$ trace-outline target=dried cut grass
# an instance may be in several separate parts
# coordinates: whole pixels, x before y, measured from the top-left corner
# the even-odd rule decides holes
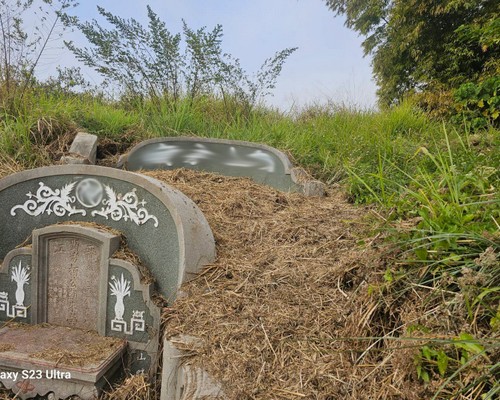
[[[7,155],[0,152],[0,178],[2,178],[14,173],[19,172],[23,170],[23,165],[15,160],[14,158],[7,156]]]
[[[38,150],[43,157],[49,164],[60,160],[63,155],[68,153],[70,147],[77,133],[77,132],[74,126],[70,126],[55,119],[42,117],[38,119],[36,124],[29,130],[31,134],[30,138],[35,150]]]
[[[182,334],[201,338],[200,345],[189,349],[190,363],[202,367],[222,384],[228,399],[415,399],[431,398],[443,381],[434,377],[426,387],[416,377],[414,357],[431,338],[444,339],[463,331],[474,332],[464,309],[455,308],[452,313],[435,298],[429,303],[428,288],[412,287],[403,294],[384,292],[383,275],[393,256],[378,249],[380,235],[373,236],[366,221],[366,209],[349,205],[340,191],[332,191],[327,198],[307,198],[297,194],[285,194],[243,179],[185,170],[151,171],[145,173],[176,187],[196,202],[207,218],[216,238],[218,256],[213,265],[207,266],[198,278],[182,287],[186,295],[164,311],[163,320],[168,338]],[[127,379],[106,396],[110,399],[141,399],[158,398],[158,390],[140,376]],[[421,325],[430,329],[432,335],[414,331],[409,338],[409,327]],[[121,257],[136,263],[129,251],[124,248]],[[0,163],[0,176],[15,172],[10,170]],[[490,357],[498,361],[498,351]]]
[[[103,337],[94,331],[86,331],[69,328],[55,327],[49,324],[32,325],[12,322],[8,322],[1,327],[6,326],[10,329],[15,330],[14,335],[8,335],[7,342],[0,344],[0,351],[17,351],[26,355],[33,359],[34,368],[42,368],[89,367],[93,369],[105,361],[119,349],[123,349],[126,343],[123,339],[111,337]],[[40,339],[35,348],[40,347],[40,351],[29,353],[26,348],[27,335],[25,331],[29,331],[29,334]],[[0,399],[19,398],[13,392],[3,387],[0,382]],[[36,399],[50,399],[52,396],[37,396]],[[72,338],[68,347],[67,336]],[[78,396],[69,397],[76,400]],[[42,332],[47,328],[50,332]],[[56,332],[50,328],[55,328]],[[28,348],[33,349],[33,345]]]
[[[0,352],[6,352],[14,349],[14,346],[9,344],[0,344]]]
[[[86,366],[95,364],[101,362],[111,355],[118,347],[123,345],[123,340],[116,338],[99,336],[98,333],[88,332],[87,335],[92,336],[92,340],[82,341],[77,351],[72,351],[55,346],[49,347],[37,353],[30,354],[29,357],[36,359],[55,362],[57,366]]]
[[[384,342],[370,337],[383,336],[399,323],[397,316],[387,313],[376,297],[369,296],[369,285],[380,281],[385,269],[380,252],[371,246],[357,244],[364,238],[366,243],[374,243],[365,218],[366,209],[349,205],[341,192],[333,191],[325,198],[308,198],[298,194],[286,194],[256,184],[249,180],[184,170],[145,172],[150,176],[161,180],[179,189],[196,202],[207,218],[216,238],[218,256],[215,263],[206,267],[199,277],[182,288],[188,295],[178,300],[164,315],[167,337],[183,334],[200,337],[202,344],[190,361],[206,370],[222,384],[229,399],[416,399],[425,398],[425,389],[415,381],[412,350],[393,342],[387,350]],[[397,353],[401,355],[397,370],[393,365],[392,357]]]
[[[107,400],[151,400],[157,398],[149,383],[144,375],[141,374],[132,376],[126,379],[119,385],[113,388],[113,390],[105,394],[103,398]]]
[[[99,144],[97,150],[97,165],[105,166],[110,167],[116,167],[119,159],[120,155],[124,154],[133,146],[139,142],[138,140],[134,140],[133,132],[128,132],[120,138],[120,141],[115,140],[108,138],[99,138]]]
[[[3,386],[0,382],[0,400],[9,400],[13,398],[14,396],[12,392],[12,391],[9,390],[3,387]]]

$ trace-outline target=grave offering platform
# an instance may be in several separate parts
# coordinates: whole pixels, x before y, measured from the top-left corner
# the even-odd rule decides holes
[[[2,376],[2,383],[16,394],[17,398],[25,399],[53,392],[56,398],[65,398],[72,395],[77,395],[82,399],[92,399],[100,393],[102,389],[120,370],[123,364],[127,345],[125,340],[121,339],[99,336],[96,332],[46,324],[38,325],[8,324],[0,329],[0,361]]]

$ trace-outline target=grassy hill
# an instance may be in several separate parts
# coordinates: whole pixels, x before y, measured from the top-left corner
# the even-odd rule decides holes
[[[382,278],[367,289],[367,298],[383,307],[388,315],[380,317],[379,336],[367,338],[361,331],[348,339],[377,347],[389,346],[393,342],[418,338],[416,344],[411,343],[415,382],[430,386],[435,398],[494,399],[500,395],[500,200],[500,132],[492,128],[474,132],[449,124],[432,121],[408,102],[385,111],[366,111],[330,104],[310,107],[299,112],[286,113],[261,107],[250,110],[209,97],[172,102],[124,101],[107,101],[98,96],[55,93],[44,89],[34,89],[0,113],[0,176],[22,169],[56,163],[78,129],[97,134],[101,138],[100,163],[107,164],[134,143],[150,137],[191,135],[262,142],[288,152],[295,161],[319,179],[345,192],[350,202],[369,206],[371,211],[363,222],[372,230],[374,243],[359,243],[360,246],[376,244],[386,254]],[[413,324],[401,324],[395,316],[403,302],[415,301],[415,311],[426,317]]]

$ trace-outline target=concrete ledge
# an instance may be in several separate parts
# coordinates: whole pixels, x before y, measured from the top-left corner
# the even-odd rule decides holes
[[[97,148],[98,136],[82,132],[79,132],[73,141],[69,151],[69,155],[61,157],[61,163],[66,164],[77,164],[96,165],[96,160]]]
[[[101,358],[86,362],[81,366],[78,362],[74,365],[65,364],[54,360],[46,360],[35,355],[40,352],[44,352],[49,343],[57,343],[62,354],[78,352],[80,348],[85,348],[102,339],[90,332],[86,331],[57,326],[44,325],[32,327],[5,327],[0,330],[3,344],[11,345],[12,349],[0,353],[0,372],[4,372],[0,379],[1,383],[16,394],[15,398],[24,399],[33,398],[37,395],[44,396],[49,392],[53,392],[53,398],[69,398],[77,393],[79,399],[88,400],[95,399],[106,385],[115,378],[121,365],[127,346],[126,340],[118,341],[106,352],[100,354]]]
[[[303,168],[297,167],[291,170],[291,177],[293,181],[302,186],[302,190],[305,195],[311,197],[315,196],[320,197],[325,196],[325,191],[326,185],[322,182],[317,180],[311,179],[311,177]]]
[[[181,349],[188,347],[196,347],[200,340],[191,336],[181,335],[164,341],[162,379],[160,400],[190,400],[213,399],[227,399],[220,385],[216,382],[201,368],[190,365],[186,358],[187,356],[187,351]]]

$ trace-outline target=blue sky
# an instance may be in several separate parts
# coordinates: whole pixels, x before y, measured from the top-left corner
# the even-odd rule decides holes
[[[74,10],[74,14],[86,21],[98,17],[96,8],[97,4],[124,18],[132,17],[146,23],[146,7],[148,3],[165,22],[172,32],[180,31],[181,19],[185,19],[189,26],[193,28],[204,26],[211,28],[218,23],[222,24],[224,29],[223,49],[240,59],[243,66],[248,72],[257,71],[263,61],[279,50],[289,47],[299,47],[298,51],[289,58],[278,81],[274,96],[267,98],[267,102],[286,110],[292,107],[329,101],[353,104],[363,107],[373,107],[376,101],[375,92],[376,88],[371,76],[370,57],[364,58],[361,46],[362,39],[354,32],[345,27],[343,18],[334,16],[322,0],[211,0],[207,1],[183,0],[118,1],[114,0],[85,0]],[[43,64],[41,74],[47,74],[58,65],[78,65],[72,55],[57,45]],[[69,33],[64,36],[73,40],[76,44],[85,46],[85,39],[77,33]],[[87,77],[96,80],[95,73],[86,70]]]

